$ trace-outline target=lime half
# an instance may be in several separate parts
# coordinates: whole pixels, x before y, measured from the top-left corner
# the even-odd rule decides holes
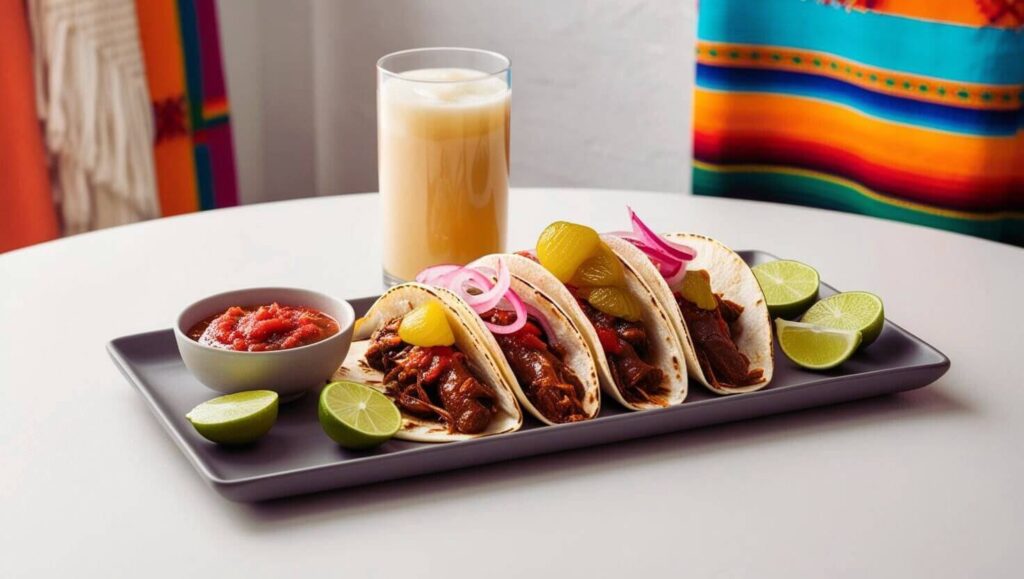
[[[804,311],[817,299],[819,288],[819,276],[817,271],[811,267],[800,262],[788,260],[779,260],[755,265],[752,270],[764,294],[769,312],[775,317],[792,318]]]
[[[863,346],[872,343],[881,333],[884,321],[884,310],[882,301],[879,297],[871,293],[860,291],[854,291],[833,295],[815,304],[806,312],[801,321],[831,328],[861,331]]]
[[[851,357],[861,342],[861,335],[859,331],[839,330],[805,323],[776,319],[776,325],[780,346],[788,358],[801,367],[814,370],[823,370],[837,366]]]
[[[191,410],[186,417],[199,434],[211,441],[222,444],[243,444],[255,441],[269,431],[276,421],[279,402],[277,393],[269,390],[255,390],[236,393],[218,397],[202,403]]]
[[[361,449],[376,446],[390,439],[401,428],[402,420],[400,412],[393,402],[381,393],[363,384],[347,381],[329,383],[320,393],[318,414],[321,425],[327,435],[338,444],[346,448]]]

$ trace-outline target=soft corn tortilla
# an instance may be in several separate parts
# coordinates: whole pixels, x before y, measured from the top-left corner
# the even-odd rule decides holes
[[[420,442],[449,442],[514,431],[522,426],[523,416],[510,386],[502,374],[500,365],[486,345],[490,334],[481,335],[479,319],[468,318],[450,305],[452,298],[459,299],[446,290],[415,283],[407,283],[392,288],[379,298],[357,325],[350,349],[343,364],[334,374],[333,380],[350,380],[366,384],[384,394],[383,373],[370,367],[365,360],[365,353],[370,344],[369,336],[389,320],[403,315],[429,300],[436,300],[445,306],[447,319],[455,338],[455,347],[464,354],[475,376],[492,388],[497,398],[497,412],[484,432],[476,434],[450,432],[444,423],[402,413],[403,423],[395,438]]]
[[[647,289],[631,264],[623,262],[627,290],[642,304],[642,318],[651,346],[651,364],[664,371],[667,390],[663,405],[652,402],[633,403],[626,400],[616,385],[606,356],[593,326],[571,293],[561,281],[539,264],[528,258],[517,255],[509,255],[507,263],[511,273],[537,289],[561,309],[580,333],[591,352],[597,366],[599,381],[603,391],[629,410],[644,410],[683,403],[687,394],[687,377],[680,339],[670,325],[669,314]]]
[[[555,302],[531,283],[513,275],[511,282],[511,288],[525,304],[533,307],[544,315],[554,335],[547,337],[551,342],[558,345],[565,354],[563,362],[579,379],[584,390],[582,405],[587,418],[593,418],[599,413],[601,403],[597,364],[582,333]],[[521,405],[532,415],[546,424],[554,424],[532,404],[521,387],[496,340],[488,329],[481,324],[488,339],[487,344],[496,359],[500,361],[501,369],[514,391]],[[505,259],[507,264],[511,261],[525,258],[514,255],[492,254],[481,258],[470,264],[470,267],[488,267],[497,271],[499,259]],[[460,298],[453,306],[479,319],[474,310]]]
[[[755,391],[763,388],[771,381],[774,364],[773,338],[771,328],[771,320],[763,294],[750,268],[740,256],[720,242],[702,235],[687,233],[670,233],[663,236],[671,241],[689,246],[696,251],[697,257],[686,265],[688,270],[703,270],[708,271],[713,292],[744,308],[739,320],[743,332],[736,344],[739,351],[748,357],[752,369],[763,368],[763,380],[757,384],[741,387],[712,386],[701,368],[696,356],[695,347],[673,293],[679,288],[670,288],[649,258],[640,250],[627,241],[611,236],[604,236],[605,240],[617,255],[634,265],[651,293],[655,295],[669,313],[671,326],[681,339],[689,374],[714,392],[720,394],[731,394]]]

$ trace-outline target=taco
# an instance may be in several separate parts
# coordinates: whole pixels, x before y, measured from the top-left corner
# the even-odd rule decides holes
[[[450,305],[454,296],[446,290],[408,282],[392,288],[382,295],[357,324],[348,356],[334,376],[334,380],[351,380],[367,384],[388,396],[402,412],[403,424],[395,438],[424,442],[446,442],[514,431],[522,426],[522,413],[496,359],[487,346],[488,337],[477,318],[468,316]],[[448,341],[418,346],[404,340],[402,324],[407,317],[414,318],[422,326],[431,322],[434,327],[427,330],[431,337],[446,335]],[[434,316],[420,315],[429,310]]]
[[[542,292],[526,281],[511,275],[508,268],[509,259],[522,259],[515,256],[493,254],[479,259],[465,267],[443,266],[429,268],[416,277],[418,281],[447,288],[462,298],[454,300],[451,305],[463,314],[480,320],[489,339],[485,340],[524,409],[545,424],[576,422],[594,418],[600,410],[600,389],[596,364],[588,346],[579,330],[562,310]]]
[[[670,324],[680,337],[689,374],[718,395],[758,391],[771,381],[773,370],[773,347],[770,317],[761,289],[749,267],[739,255],[718,241],[701,235],[686,233],[672,233],[660,237],[682,247],[692,249],[695,255],[684,264],[685,271],[666,277],[647,253],[638,248],[645,245],[635,237],[601,236],[618,256],[633,266],[648,288],[669,313]]]
[[[650,293],[631,265],[620,260],[599,242],[588,245],[591,255],[586,262],[578,260],[576,266],[558,270],[565,282],[544,266],[542,257],[530,251],[508,257],[508,265],[512,274],[532,286],[562,310],[577,329],[592,352],[602,390],[631,411],[663,407],[682,403],[687,393],[687,374],[678,335],[672,330],[667,311]],[[557,222],[542,234],[542,241],[551,227],[569,227],[590,231],[596,241],[596,233],[582,226]],[[568,244],[578,250],[580,245]]]

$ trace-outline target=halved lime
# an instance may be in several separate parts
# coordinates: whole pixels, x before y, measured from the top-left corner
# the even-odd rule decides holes
[[[792,318],[804,311],[817,299],[820,281],[818,271],[807,265],[793,260],[779,260],[755,265],[752,270],[764,294],[769,312],[775,317]]]
[[[859,331],[839,330],[805,323],[776,319],[776,325],[779,343],[786,356],[801,367],[814,370],[823,370],[837,366],[851,357],[861,342],[861,335]]]
[[[861,331],[863,346],[872,343],[881,333],[884,321],[884,310],[882,300],[874,294],[861,291],[852,291],[833,295],[815,304],[806,312],[801,321],[808,323],[839,329]]]
[[[363,384],[349,381],[340,381],[327,384],[320,394],[318,414],[321,425],[327,435],[338,444],[346,448],[361,449],[376,446],[390,439],[400,429],[402,422],[401,414],[393,402],[381,393]]]
[[[199,433],[210,441],[222,444],[243,444],[255,441],[269,431],[276,421],[279,403],[278,394],[267,389],[241,392],[218,397],[199,404],[185,416]]]

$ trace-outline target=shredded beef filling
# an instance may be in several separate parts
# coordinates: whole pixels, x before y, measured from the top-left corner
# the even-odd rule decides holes
[[[743,311],[743,307],[715,295],[717,306],[714,310],[705,310],[676,293],[675,297],[695,347],[697,357],[702,370],[709,382],[713,385],[721,387],[742,387],[756,384],[762,381],[763,369],[750,369],[750,360],[737,348],[736,341],[740,336],[742,329],[737,322]]]
[[[584,395],[582,384],[572,371],[562,362],[563,354],[531,318],[523,328],[513,334],[493,334],[512,369],[518,382],[529,400],[540,413],[553,422],[562,423],[579,421],[587,418],[581,401]],[[482,318],[494,324],[509,325],[515,317],[514,312],[494,309],[483,314]]]
[[[641,322],[632,322],[601,312],[582,299],[578,299],[580,306],[595,328],[607,358],[615,384],[625,399],[632,403],[651,402],[664,405],[664,396],[669,392],[663,384],[665,376],[662,370],[645,361],[651,351],[645,328]]]
[[[496,413],[496,396],[490,388],[474,376],[463,353],[451,347],[444,346],[424,347],[413,346],[402,341],[397,332],[401,321],[399,317],[389,321],[371,336],[371,343],[366,353],[366,360],[369,366],[384,373],[386,392],[404,412],[419,417],[438,420],[445,424],[449,431],[470,434],[483,433]]]

